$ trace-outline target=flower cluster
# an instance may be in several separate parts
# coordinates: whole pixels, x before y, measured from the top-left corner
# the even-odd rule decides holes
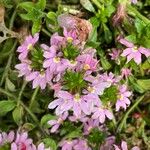
[[[62,146],[62,150],[90,150],[92,149],[88,146],[87,141],[86,141],[82,139],[75,139],[71,141],[67,140],[62,141],[59,145],[61,148]]]
[[[43,143],[41,143],[37,146],[36,147],[33,143],[33,140],[29,138],[28,137],[28,133],[26,132],[18,133],[20,132],[15,133],[14,131],[10,131],[8,134],[4,132],[0,133],[0,148],[2,148],[6,150],[46,150],[46,149]]]
[[[123,79],[126,78],[132,74],[130,69],[126,68],[122,68],[120,75],[116,75],[111,72],[105,72],[99,69],[99,60],[97,59],[96,50],[86,45],[86,41],[82,41],[78,38],[78,34],[76,28],[70,28],[62,27],[63,36],[58,33],[55,33],[51,36],[49,45],[45,44],[39,44],[39,35],[38,33],[33,36],[28,36],[22,45],[18,47],[19,56],[20,64],[16,65],[16,69],[18,70],[20,76],[24,76],[26,81],[32,81],[32,88],[40,87],[41,89],[45,89],[48,85],[54,92],[54,100],[49,103],[48,108],[51,110],[55,109],[56,119],[51,120],[47,121],[51,128],[50,133],[58,133],[61,126],[65,121],[69,121],[82,124],[83,134],[84,136],[88,136],[95,127],[101,130],[101,126],[105,121],[107,117],[110,121],[114,118],[113,111],[113,107],[118,112],[122,107],[125,111],[131,102],[129,98],[132,94],[128,89],[127,84],[124,83]],[[127,56],[127,63],[133,58],[136,63],[139,64],[141,63],[141,54],[144,54],[148,58],[150,54],[144,47],[137,48],[131,43],[124,39],[121,39],[120,42],[121,43],[129,48],[124,50],[121,56]],[[73,139],[74,140],[70,140],[63,139],[59,146],[62,147],[62,150],[88,150],[92,149],[88,145],[86,139]],[[111,59],[118,62],[117,64],[120,64],[119,56],[121,51],[114,48],[111,54],[110,52]],[[29,140],[28,145],[22,145],[29,146],[31,150],[33,146],[36,149],[31,140]],[[42,144],[40,144],[37,149],[41,150],[45,146]],[[13,144],[11,144],[14,150],[15,150],[17,141]],[[25,135],[25,139],[27,139],[27,135]],[[116,149],[120,149],[116,146],[115,147]]]

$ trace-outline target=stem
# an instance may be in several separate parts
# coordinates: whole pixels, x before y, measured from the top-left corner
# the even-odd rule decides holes
[[[24,81],[22,87],[21,86],[21,91],[19,93],[17,100],[17,106],[19,106],[21,101],[22,94],[27,84],[27,81]]]
[[[22,106],[30,116],[36,124],[40,129],[43,134],[46,135],[46,133],[42,128],[40,125],[40,123],[35,114],[31,112],[29,108],[21,101],[20,102],[20,103]],[[14,95],[1,88],[0,89],[0,93],[2,93],[10,97],[14,98],[14,101],[17,100],[17,97]]]
[[[51,36],[51,32],[50,34],[45,28],[42,28],[42,32],[46,34],[46,35],[50,37]]]
[[[8,71],[11,65],[12,58],[14,54],[15,53],[13,53],[15,49],[17,44],[17,39],[14,43],[14,44],[11,50],[10,51],[11,53],[8,59],[7,64],[5,68],[4,72],[1,79],[0,85],[2,86],[3,83],[5,78],[8,74]]]
[[[122,120],[117,129],[117,132],[121,132],[123,128],[126,123],[127,118],[129,115],[142,100],[143,100],[144,96],[144,95],[136,99],[136,101],[128,110],[124,116]]]
[[[93,3],[100,9],[102,9],[102,7],[98,0],[92,0]]]
[[[11,20],[10,18],[9,29],[11,30],[14,24],[14,21],[17,13],[16,10],[16,8],[12,15]]]
[[[136,16],[142,20],[147,24],[149,24],[150,22],[150,20],[144,16],[133,7],[131,5],[127,5],[127,9],[129,14],[134,17]]]
[[[12,94],[1,88],[0,89],[0,93],[2,93],[8,96],[9,97],[15,98],[14,99],[14,100],[18,99],[16,98],[17,97]]]
[[[29,108],[31,110],[33,106],[35,99],[39,90],[39,87],[38,87],[35,89],[30,101]]]

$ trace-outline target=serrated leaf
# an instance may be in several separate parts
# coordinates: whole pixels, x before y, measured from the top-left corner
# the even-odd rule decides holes
[[[15,86],[7,77],[6,79],[6,85],[8,89],[8,90],[13,92],[16,91]]]
[[[0,101],[0,116],[4,116],[5,115],[9,112],[14,109],[16,105],[14,101],[8,100],[2,100],[4,101]]]
[[[95,12],[95,9],[90,1],[91,0],[80,0],[81,5],[87,10],[91,12]]]
[[[57,148],[56,142],[52,139],[50,138],[45,138],[46,139],[43,139],[44,144],[45,144],[47,149],[48,148],[50,147],[51,150],[56,150]]]
[[[12,114],[13,116],[13,118],[15,122],[18,126],[22,123],[21,122],[23,115],[23,110],[22,106],[19,106],[15,108]]]

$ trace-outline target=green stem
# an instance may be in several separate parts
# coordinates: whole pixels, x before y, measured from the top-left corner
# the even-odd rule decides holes
[[[150,20],[144,16],[132,6],[128,4],[127,7],[128,12],[131,16],[135,17],[135,16],[142,20],[147,24],[149,24],[150,22]]]
[[[102,7],[99,1],[97,0],[92,0],[93,3],[100,9],[102,9]]]
[[[49,33],[45,28],[42,28],[42,32],[46,34],[46,35],[50,37],[51,35],[50,31]]]
[[[20,103],[22,106],[30,116],[36,124],[40,129],[43,134],[46,135],[45,131],[44,131],[40,125],[40,123],[36,116],[35,114],[34,116],[34,112],[33,114],[31,110],[30,112],[30,110],[21,100]],[[14,98],[14,101],[17,100],[17,97],[14,95],[1,88],[0,89],[0,93],[2,93],[10,97]]]
[[[19,93],[17,100],[17,106],[21,105],[20,104],[22,95],[25,88],[27,84],[27,81],[24,81],[22,87],[21,86],[21,91]]]
[[[131,106],[125,114],[122,120],[117,129],[117,132],[121,133],[119,132],[121,132],[123,128],[126,123],[127,118],[129,115],[142,100],[143,100],[144,96],[144,95],[136,99],[135,103]]]
[[[29,108],[31,110],[33,106],[34,102],[39,90],[39,87],[38,87],[35,89],[30,101]]]
[[[9,27],[10,30],[13,28],[14,22],[16,15],[17,14],[16,9],[15,10],[12,15],[10,20]]]
[[[7,64],[5,68],[4,72],[1,79],[0,85],[2,86],[3,83],[8,74],[9,69],[11,65],[12,57],[13,59],[14,51],[15,50],[17,43],[17,39],[14,43],[14,44],[11,50],[10,51],[11,53],[8,59]]]
[[[18,99],[16,98],[17,97],[12,94],[1,88],[0,89],[0,93],[2,93],[8,96],[9,97],[15,98],[14,99],[14,100]]]

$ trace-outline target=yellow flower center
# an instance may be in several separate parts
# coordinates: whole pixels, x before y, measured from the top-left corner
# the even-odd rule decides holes
[[[133,52],[136,52],[138,49],[138,47],[136,46],[132,48]]]
[[[118,94],[118,99],[123,100],[124,97],[121,93],[119,96]]]
[[[60,62],[60,58],[59,57],[55,57],[54,59],[53,57],[53,61],[56,63],[59,63]]]
[[[83,66],[84,71],[85,70],[89,70],[90,69],[90,65],[86,64]]]
[[[95,91],[95,89],[94,88],[89,86],[87,89],[90,93],[94,93]]]
[[[70,63],[74,65],[78,64],[77,63],[77,61],[71,60],[70,59]]]
[[[77,103],[78,102],[80,101],[80,95],[79,94],[75,94],[74,99]]]
[[[67,41],[70,43],[72,43],[73,39],[72,37],[67,37]]]
[[[32,43],[31,45],[30,43],[27,47],[28,50],[31,50],[33,47]]]

